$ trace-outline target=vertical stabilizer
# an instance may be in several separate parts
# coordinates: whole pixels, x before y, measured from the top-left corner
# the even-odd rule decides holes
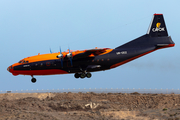
[[[163,14],[154,14],[153,18],[149,27],[147,34],[151,37],[161,37],[168,36],[168,34],[167,30],[163,16]]]

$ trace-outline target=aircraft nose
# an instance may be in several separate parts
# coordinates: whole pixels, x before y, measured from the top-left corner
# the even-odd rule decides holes
[[[19,72],[18,74],[15,70],[14,72],[14,66],[15,68],[14,64],[10,66],[7,68],[7,72],[8,71],[14,75],[15,76],[19,75]]]
[[[13,69],[12,65],[8,67],[7,70],[7,71],[11,72],[12,68]]]

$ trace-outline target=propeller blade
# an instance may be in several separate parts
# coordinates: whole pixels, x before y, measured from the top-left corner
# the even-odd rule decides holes
[[[69,49],[69,53],[71,56],[69,57],[71,64],[72,67],[73,65],[72,60],[72,53],[70,51],[70,47]]]
[[[70,47],[69,49],[69,54],[70,52]]]
[[[60,49],[60,55],[62,55],[61,60],[61,66],[63,69],[63,56],[61,50],[61,46]]]
[[[72,62],[72,58],[70,56],[69,60],[70,58],[71,66],[73,66]]]
[[[61,57],[61,66],[63,69],[63,59]]]
[[[50,53],[52,53],[51,48],[50,49]]]
[[[61,53],[61,46],[60,48],[60,55]]]

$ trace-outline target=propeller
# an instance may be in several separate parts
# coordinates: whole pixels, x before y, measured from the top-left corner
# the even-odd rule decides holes
[[[52,53],[51,48],[50,49],[50,53]]]
[[[71,63],[71,66],[73,66],[72,59],[72,53],[70,51],[70,47],[69,49],[69,54],[68,52],[67,56],[69,59]]]
[[[61,51],[61,46],[60,48],[60,54],[56,56],[58,57],[56,58],[60,58],[61,60],[61,67],[63,67],[63,55]]]
[[[73,58],[71,51],[70,53],[70,49],[69,48],[69,52],[66,56],[68,57],[66,58],[69,58],[71,65],[72,67],[73,65],[72,60],[72,56]],[[63,55],[61,51],[61,47],[60,49],[60,54],[55,57],[62,59],[61,60],[61,67],[63,67]]]

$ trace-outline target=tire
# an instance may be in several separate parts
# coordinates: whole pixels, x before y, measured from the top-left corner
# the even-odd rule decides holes
[[[31,81],[33,83],[37,82],[36,81],[36,78],[32,78]]]
[[[86,76],[86,74],[85,73],[81,73],[80,78],[85,78]]]
[[[89,78],[91,78],[92,74],[88,72],[87,74],[86,72],[86,77]]]
[[[75,73],[74,76],[75,78],[79,78],[80,76],[80,74],[79,73]]]

